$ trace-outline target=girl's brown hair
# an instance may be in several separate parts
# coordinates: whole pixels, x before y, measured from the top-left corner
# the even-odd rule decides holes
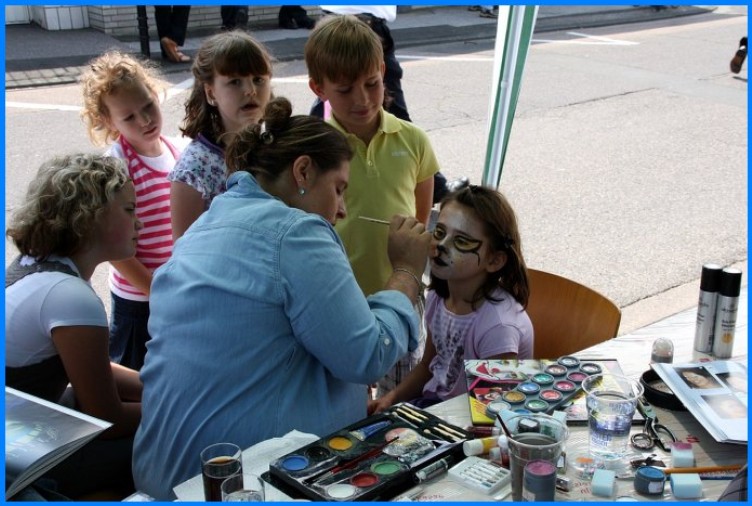
[[[118,138],[120,132],[111,128],[108,121],[109,117],[109,112],[104,101],[105,97],[122,90],[131,88],[142,83],[156,98],[167,89],[168,85],[153,67],[140,61],[129,55],[116,51],[110,51],[91,61],[79,80],[82,87],[84,105],[80,114],[86,126],[90,138],[95,145],[104,145]]]
[[[321,173],[335,169],[343,162],[352,158],[353,153],[344,135],[336,129],[319,118],[307,115],[292,116],[292,106],[285,97],[276,97],[267,104],[262,123],[248,125],[232,137],[226,150],[226,161],[229,174],[237,171],[244,170],[254,175],[263,175],[271,181],[276,180],[299,156],[308,155]]]
[[[481,186],[471,185],[445,197],[440,204],[441,208],[451,202],[455,202],[470,210],[483,225],[486,235],[490,238],[493,251],[503,251],[508,259],[500,270],[489,274],[470,303],[474,304],[484,299],[494,302],[500,301],[492,296],[496,288],[501,287],[512,295],[524,308],[528,305],[529,291],[527,270],[523,255],[516,215],[509,201],[498,191]],[[449,296],[448,283],[444,280],[439,279],[432,275],[429,288],[435,290],[438,295],[445,299]]]
[[[51,159],[43,164],[29,186],[22,204],[14,211],[6,235],[11,239],[22,254],[32,256],[38,261],[43,261],[52,253],[67,257],[81,250],[91,238],[98,218],[105,210],[107,205],[129,180],[124,162],[117,158],[88,154],[75,154]]]
[[[217,74],[245,76],[250,75],[272,75],[272,58],[264,46],[249,34],[239,30],[234,30],[221,33],[213,36],[204,41],[197,53],[192,68],[194,83],[188,100],[185,106],[185,116],[181,130],[183,134],[193,139],[202,133],[215,141],[225,132],[217,109],[208,104],[204,88],[205,84],[212,84]]]

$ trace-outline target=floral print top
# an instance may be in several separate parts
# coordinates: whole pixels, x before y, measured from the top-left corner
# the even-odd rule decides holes
[[[185,183],[200,193],[205,203],[205,209],[208,209],[211,202],[216,196],[224,192],[226,188],[225,182],[226,178],[226,166],[224,158],[224,150],[200,133],[186,148],[168,176],[168,181]]]

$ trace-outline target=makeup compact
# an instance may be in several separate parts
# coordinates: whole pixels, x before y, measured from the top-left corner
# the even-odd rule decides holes
[[[462,443],[474,437],[470,433],[408,403],[402,403],[391,407],[386,411],[357,422],[277,459],[270,464],[269,482],[292,497],[322,501],[390,500],[420,482],[421,473],[435,463],[442,460],[445,468],[463,458]]]

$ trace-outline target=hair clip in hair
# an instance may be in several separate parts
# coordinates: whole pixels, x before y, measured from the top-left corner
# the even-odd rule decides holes
[[[271,144],[274,140],[273,134],[267,130],[264,121],[260,125],[260,133],[259,137],[262,142],[267,145]]]

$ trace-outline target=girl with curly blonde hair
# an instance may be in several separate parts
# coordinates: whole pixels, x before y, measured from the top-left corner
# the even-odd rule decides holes
[[[153,272],[168,260],[172,251],[172,233],[170,207],[170,184],[167,177],[179,158],[181,151],[175,144],[162,135],[162,118],[159,102],[159,93],[167,87],[155,71],[128,55],[112,50],[93,60],[81,78],[84,106],[81,114],[94,144],[112,143],[105,154],[123,159],[126,163],[127,171],[135,185],[139,216],[145,227],[134,258],[111,263],[109,284],[112,296],[110,356],[112,360],[137,370],[141,368],[146,351],[145,343],[149,340],[147,325],[149,313],[149,295]]]

